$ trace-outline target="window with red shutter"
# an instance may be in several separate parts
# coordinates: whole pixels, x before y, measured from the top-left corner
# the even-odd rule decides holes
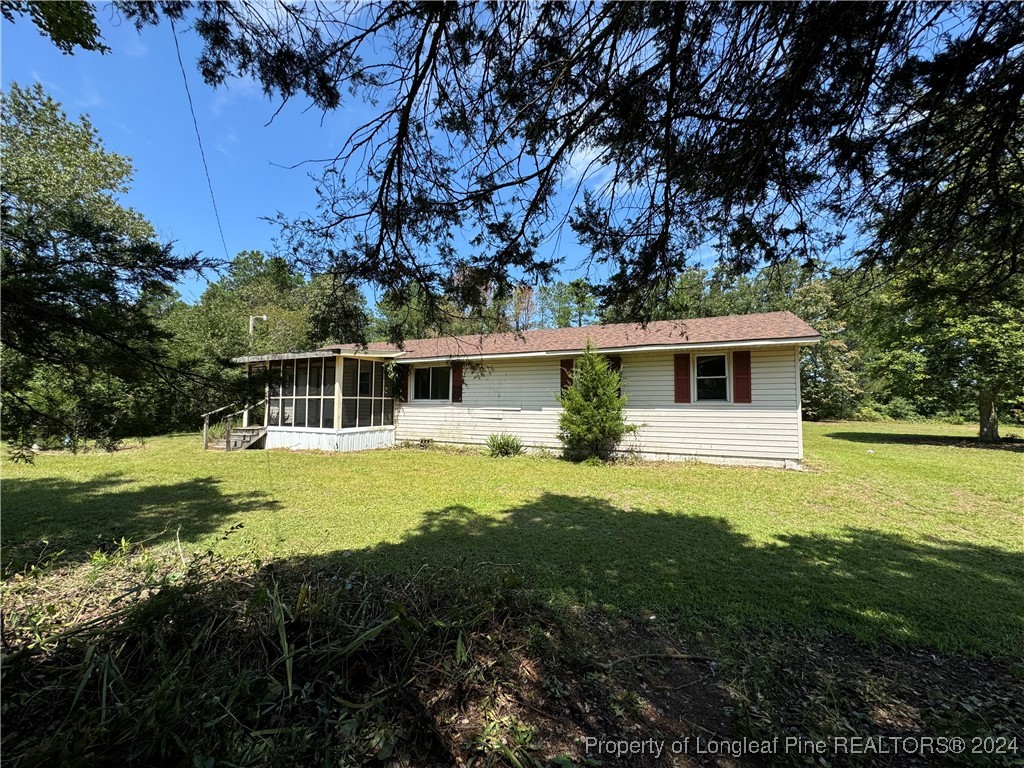
[[[679,403],[691,403],[690,369],[690,355],[686,353],[674,355],[674,402]]]
[[[751,357],[749,351],[735,351],[732,356],[733,368],[733,400],[737,403],[752,403],[751,373]]]
[[[452,365],[452,403],[461,403],[463,400],[463,366],[458,363]]]

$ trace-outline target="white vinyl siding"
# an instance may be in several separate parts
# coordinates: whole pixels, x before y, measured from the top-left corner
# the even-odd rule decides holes
[[[623,447],[653,458],[703,457],[729,459],[799,460],[801,456],[798,356],[794,347],[751,349],[752,403],[702,402],[675,404],[672,352],[622,353],[623,394],[628,397],[627,419],[640,427],[639,432],[627,438]],[[491,433],[505,432],[517,435],[527,446],[561,449],[556,433],[560,408],[555,398],[560,386],[560,356],[491,362],[482,377],[466,366],[462,403],[402,403],[395,423],[397,441],[431,439],[437,442],[474,445],[483,444]],[[714,354],[717,350],[702,350],[700,354]]]

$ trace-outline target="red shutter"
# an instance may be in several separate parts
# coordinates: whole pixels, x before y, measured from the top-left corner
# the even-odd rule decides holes
[[[461,403],[463,400],[463,365],[457,363],[452,365],[452,403]]]
[[[737,403],[752,403],[751,379],[751,360],[749,351],[737,351],[732,354],[733,374],[733,400]]]
[[[682,354],[676,354],[674,357],[674,401],[677,403],[691,403],[690,368],[690,355],[686,353]]]
[[[571,384],[571,379],[574,368],[574,359],[562,359],[560,362],[560,389],[563,391],[567,389]]]

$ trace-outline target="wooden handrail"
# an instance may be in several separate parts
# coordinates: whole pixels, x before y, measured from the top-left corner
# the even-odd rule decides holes
[[[266,403],[266,397],[255,404],[248,405],[234,412],[230,413],[225,417],[227,421],[226,441],[227,451],[231,450],[230,445],[233,417]],[[209,430],[210,416],[221,412],[234,406],[236,404],[231,404],[210,412],[203,414],[203,450],[207,450],[209,441]]]
[[[234,403],[227,405],[212,411],[202,414],[203,418],[207,418],[215,414],[230,408],[236,404]]]
[[[232,416],[236,416],[243,413],[247,410],[250,410],[259,406],[265,403],[266,398],[251,405],[248,405],[229,415]]]

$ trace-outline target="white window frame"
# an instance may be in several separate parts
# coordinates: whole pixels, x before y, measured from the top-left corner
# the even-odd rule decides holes
[[[453,378],[451,365],[419,365],[413,367],[411,382],[410,402],[423,403],[452,403],[452,398]],[[416,372],[420,370],[431,370],[434,369],[443,369],[448,371],[448,382],[449,386],[446,398],[418,398],[416,395]],[[433,373],[431,374],[431,386],[432,382]]]
[[[713,405],[726,403],[733,404],[732,361],[731,351],[722,351],[724,352],[697,353],[691,354],[692,378],[692,402],[696,404]],[[722,400],[700,400],[698,394],[697,362],[699,357],[719,357],[723,357],[725,364],[726,398]],[[703,377],[708,379],[721,377]]]

